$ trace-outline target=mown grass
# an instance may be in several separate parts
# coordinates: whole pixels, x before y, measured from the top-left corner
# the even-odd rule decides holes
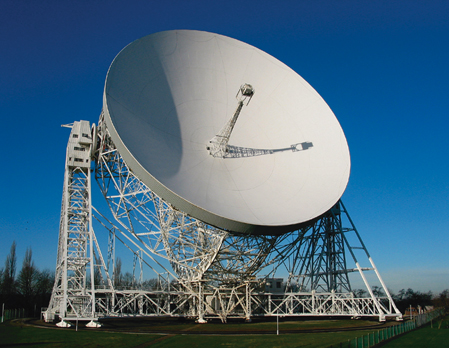
[[[155,348],[166,348],[187,347],[191,348],[220,347],[231,347],[235,348],[252,347],[262,348],[267,347],[282,347],[291,348],[296,347],[319,348],[329,348],[330,346],[337,347],[340,342],[344,342],[347,346],[347,340],[355,338],[355,335],[366,335],[369,331],[358,331],[357,333],[351,332],[321,333],[309,333],[272,335],[219,335],[221,336],[207,335],[202,336],[196,335],[176,335],[160,341],[151,346]]]
[[[23,325],[8,321],[0,325],[0,347],[28,347],[34,345],[42,347],[132,347],[159,338],[159,335],[150,335],[118,333],[99,332],[87,330],[77,331],[70,329],[60,329],[38,328]]]
[[[191,333],[228,333],[236,332],[259,333],[276,333],[277,325],[276,319],[272,318],[271,319],[255,320],[253,322],[247,323],[240,320],[231,320],[225,325],[218,320],[212,321],[206,324],[196,324],[190,320],[178,320],[171,318],[134,318],[132,319],[110,319],[102,320],[103,329],[116,331],[127,330],[131,330],[135,332],[173,332],[188,331]],[[303,330],[332,329],[369,326],[382,326],[379,322],[375,320],[293,320],[286,318],[281,318],[279,322],[280,329],[285,331],[290,330]]]
[[[419,347],[434,348],[449,347],[449,315],[442,320],[434,320],[432,324],[429,324],[417,330],[412,331],[385,344],[383,347],[387,348],[412,347],[410,348]]]
[[[276,335],[276,321],[265,322],[245,323],[237,322],[225,324],[215,323],[201,325],[190,322],[179,322],[171,320],[133,320],[123,321],[116,322],[112,321],[107,326],[125,330],[131,329],[140,333],[109,332],[107,327],[100,329],[81,329],[76,332],[74,328],[68,329],[54,328],[54,326],[46,328],[38,328],[24,325],[19,322],[8,322],[0,325],[0,347],[10,346],[23,347],[34,345],[45,347],[141,347],[149,346],[154,347],[187,347],[191,348],[200,347],[294,347],[327,348],[349,340],[373,332],[373,329],[367,330],[332,332],[287,334],[281,330],[300,329],[323,329],[356,326],[372,325],[377,323],[372,321],[334,320],[280,321],[280,336]],[[168,335],[158,335],[145,330],[170,328],[174,331]],[[225,333],[239,330],[254,333],[250,335],[230,335]],[[197,330],[211,333],[219,331],[224,334],[209,334],[203,335],[193,334]],[[270,334],[258,334],[262,329],[272,333]],[[181,332],[187,330],[190,334],[185,334]]]

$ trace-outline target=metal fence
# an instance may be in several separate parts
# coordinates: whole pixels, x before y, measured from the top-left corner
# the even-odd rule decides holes
[[[331,345],[330,348],[366,348],[373,347],[382,342],[420,327],[430,322],[434,319],[444,314],[444,309],[438,309],[431,312],[425,313],[415,316],[413,320],[396,325],[387,327],[383,329],[349,340],[345,342],[341,342],[335,345]]]
[[[2,314],[1,321],[2,322],[9,320],[15,319],[24,318],[27,316],[27,312],[22,308],[18,308],[20,309],[5,309]]]

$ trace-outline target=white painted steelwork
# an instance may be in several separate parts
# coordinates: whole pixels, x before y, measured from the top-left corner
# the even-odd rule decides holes
[[[66,317],[95,318],[96,314],[95,307],[95,271],[100,268],[104,268],[104,263],[92,227],[91,176],[91,160],[92,138],[89,121],[80,121],[63,127],[71,128],[71,131],[67,148],[61,214],[55,281],[48,309],[46,313],[46,320],[54,319],[54,314],[58,313],[62,320],[59,326],[68,326],[64,321]]]
[[[174,31],[155,34],[132,43],[115,59],[108,73],[105,89],[104,108],[97,128],[84,121],[74,122],[68,143],[55,283],[49,307],[44,313],[46,320],[61,317],[60,326],[67,326],[69,320],[91,320],[90,327],[98,327],[97,319],[103,317],[150,316],[173,316],[194,317],[202,324],[209,318],[242,318],[249,320],[254,316],[369,316],[402,318],[340,199],[349,178],[349,153],[343,133],[332,112],[314,90],[298,75],[269,55],[251,46],[216,34],[188,31]],[[91,158],[95,161],[95,177],[118,226],[96,209],[94,218],[109,232],[108,259],[104,262],[92,225],[91,178]],[[116,241],[121,242],[131,253],[133,270],[126,283],[122,282],[116,262]],[[366,299],[355,296],[349,278],[352,273],[359,274],[369,295]],[[365,272],[373,272],[385,296],[373,291]],[[275,292],[267,292],[266,282],[289,275]],[[358,249],[370,264],[364,267],[355,253]],[[144,280],[143,267],[150,270],[155,279]],[[347,267],[349,253],[355,266]],[[291,145],[280,144],[281,139]]]
[[[350,170],[349,150],[342,129],[331,110],[315,90],[294,71],[270,55],[250,45],[221,35],[198,31],[180,30],[152,34],[130,44],[119,53],[110,66],[105,84],[103,110],[108,130],[115,145],[129,167],[151,190],[178,209],[208,224],[234,232],[276,234],[291,231],[323,214],[337,202],[346,188]],[[211,155],[210,142],[233,116],[237,116],[225,142],[232,156]],[[251,102],[242,109],[244,100],[234,98],[242,85],[250,85],[253,92],[244,97],[251,98]],[[222,152],[226,150],[223,144],[218,146]]]
[[[248,84],[245,84],[240,87],[236,97],[238,101],[238,105],[236,110],[234,114],[230,120],[226,124],[215,137],[210,140],[210,144],[207,148],[209,152],[213,157],[224,158],[229,157],[230,153],[228,144],[230,137],[235,125],[244,105],[245,101],[248,103],[254,94],[254,90],[252,86]]]
[[[272,248],[279,247],[279,243],[285,240],[288,236],[261,236],[257,238],[252,238],[245,235],[238,235],[213,227],[178,210],[163,200],[135,176],[128,167],[112,142],[107,126],[101,117],[99,124],[99,135],[102,140],[97,155],[96,178],[114,216],[132,243],[138,243],[144,246],[146,254],[157,255],[170,262],[173,271],[172,276],[183,282],[197,281],[203,279],[226,281],[250,277],[257,273],[261,267],[274,262],[266,259]]]
[[[145,264],[158,276],[158,283],[152,286],[144,285],[141,276],[123,289],[118,282],[114,287],[114,274],[103,260],[93,230],[87,228],[91,209],[89,177],[89,169],[69,168],[78,170],[65,181],[61,217],[62,222],[79,215],[83,219],[74,219],[71,228],[61,223],[56,280],[50,305],[45,314],[46,320],[52,320],[57,315],[62,319],[60,326],[66,326],[70,320],[97,320],[102,317],[151,316],[160,315],[194,317],[200,322],[219,317],[224,323],[230,318],[243,318],[248,320],[256,316],[373,316],[383,320],[387,317],[402,318],[382,281],[383,290],[388,296],[381,298],[372,292],[364,273],[376,269],[343,205],[339,203],[312,226],[278,236],[251,236],[219,230],[174,209],[154,193],[131,172],[114,146],[102,118],[100,118],[99,130],[100,144],[96,153],[96,177],[120,228],[116,227],[98,212],[98,217],[106,228],[114,234],[114,238],[124,242],[140,265]],[[368,298],[354,297],[347,274],[356,271],[361,275],[370,294]],[[284,272],[290,275],[285,284],[285,292],[268,293],[263,280]],[[352,249],[364,250],[372,266],[362,268]],[[344,250],[350,250],[357,268],[348,268]],[[350,245],[347,241],[347,233],[356,233],[360,245]],[[63,255],[74,245],[83,246],[80,251]],[[108,266],[110,255],[115,255],[115,244],[111,243],[108,254]],[[64,205],[68,192],[74,197]],[[80,230],[84,232],[67,234],[66,230]],[[77,175],[81,176],[82,185],[78,185]],[[91,264],[99,271],[90,272]],[[65,268],[78,271],[64,273]],[[342,215],[347,216],[347,223],[343,222]],[[67,159],[72,155],[69,149]],[[163,263],[169,260],[169,267]]]

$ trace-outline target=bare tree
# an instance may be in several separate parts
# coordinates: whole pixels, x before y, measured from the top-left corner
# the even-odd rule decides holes
[[[396,300],[394,301],[402,301],[405,297],[406,292],[405,289],[401,289],[398,293],[394,299]]]
[[[7,256],[5,264],[5,268],[3,272],[2,287],[2,293],[8,295],[12,295],[15,291],[15,284],[16,262],[16,244],[14,240],[11,246],[10,252]]]
[[[94,282],[95,286],[104,285],[104,283],[100,268],[98,267],[94,267]]]
[[[374,296],[378,297],[382,297],[386,295],[385,294],[382,288],[378,286],[372,286],[372,291],[374,295]]]
[[[366,297],[367,293],[367,291],[363,289],[354,289],[353,292],[355,297],[358,298],[362,298]]]
[[[38,272],[37,276],[36,289],[36,293],[40,295],[52,294],[51,293],[53,288],[54,280],[54,273],[47,269],[42,270],[44,271]]]
[[[27,248],[23,261],[22,268],[19,273],[17,279],[17,289],[20,294],[24,297],[26,301],[30,301],[34,297],[36,289],[38,278],[38,271],[35,266],[32,260],[32,252],[31,248]]]
[[[445,289],[447,290],[442,291],[438,296],[433,299],[433,302],[434,306],[444,308],[445,308],[447,312],[449,308],[449,289]]]
[[[159,290],[158,285],[158,279],[156,278],[153,278],[143,281],[142,286],[143,289],[148,290]]]
[[[116,259],[114,271],[114,287],[121,286],[122,284],[122,278],[121,269],[122,263],[120,258],[118,256]]]
[[[31,247],[26,250],[21,269],[17,277],[16,286],[17,292],[20,296],[20,300],[22,305],[26,310],[28,314],[34,313],[37,310],[35,309],[36,303],[36,294],[37,283],[39,279],[39,272],[35,266],[32,257],[32,252]]]
[[[120,285],[126,288],[131,288],[133,285],[133,276],[130,272],[126,272],[122,278],[121,283]]]

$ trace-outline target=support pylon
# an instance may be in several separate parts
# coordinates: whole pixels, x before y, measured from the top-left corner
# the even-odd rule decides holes
[[[92,227],[91,174],[91,158],[92,148],[95,140],[88,121],[80,121],[63,127],[72,128],[67,148],[60,225],[55,281],[48,309],[44,314],[47,321],[53,320],[57,314],[62,319],[58,326],[70,326],[68,320],[74,319],[95,320],[95,282],[99,281],[96,277],[96,267],[104,263],[99,249],[95,255],[96,243],[95,237]],[[96,259],[100,260],[96,266]]]
[[[295,288],[300,292],[312,291],[313,293],[350,294],[354,296],[349,277],[349,273],[358,272],[365,286],[375,312],[381,321],[385,320],[386,315],[402,318],[401,314],[397,308],[371,257],[343,203],[339,200],[336,204],[317,221],[305,236],[298,247],[298,256],[292,269],[288,287]],[[374,271],[378,281],[381,285],[380,290],[385,296],[382,302],[378,295],[374,293],[365,275],[369,271]],[[369,267],[362,267],[356,255],[356,249],[369,261]],[[356,267],[348,268],[347,257],[352,259]],[[293,285],[293,278],[298,278],[298,283]]]

